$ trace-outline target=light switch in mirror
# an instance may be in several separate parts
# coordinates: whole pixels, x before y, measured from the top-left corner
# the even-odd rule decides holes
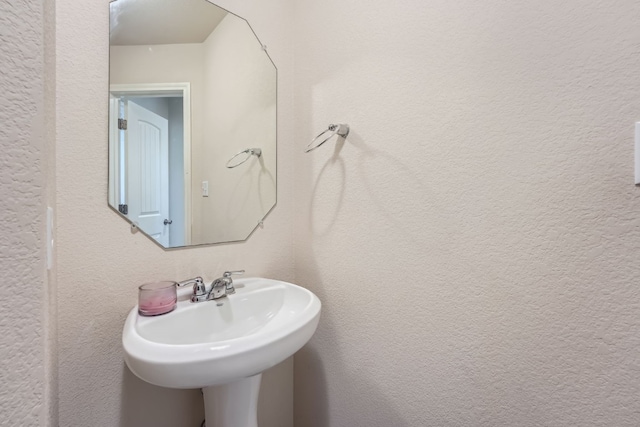
[[[110,3],[109,184],[109,205],[153,240],[166,248],[246,240],[276,204],[276,156],[277,70],[266,50],[246,20],[206,0],[117,0]],[[226,166],[232,158],[243,152],[250,153],[239,165],[234,158],[232,167]]]

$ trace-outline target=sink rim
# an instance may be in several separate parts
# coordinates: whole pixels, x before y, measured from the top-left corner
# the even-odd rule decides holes
[[[138,323],[147,323],[157,321],[179,311],[210,308],[216,310],[215,301],[210,301],[199,303],[192,303],[187,299],[179,299],[176,309],[171,313],[159,316],[147,317],[139,315],[137,305],[129,312],[123,329],[122,340],[126,361],[136,360],[143,363],[180,365],[223,359],[247,352],[253,352],[273,344],[290,336],[300,329],[308,328],[315,318],[319,318],[321,303],[315,294],[307,289],[291,283],[272,279],[260,278],[242,278],[234,281],[238,286],[235,294],[230,295],[220,301],[237,299],[256,291],[289,286],[308,296],[309,300],[294,321],[290,321],[275,328],[269,328],[270,324],[277,326],[281,311],[272,318],[265,327],[249,334],[234,338],[217,341],[187,344],[176,344],[162,343],[149,340],[140,335],[136,327]]]
[[[286,288],[285,284],[269,284],[258,287],[253,287],[246,292],[234,294],[234,298],[224,298],[213,301],[193,303],[183,298],[172,312],[159,316],[137,316],[133,319],[135,331],[141,338],[151,344],[174,346],[184,346],[216,343],[218,345],[226,343],[235,343],[270,326],[273,319],[277,324],[280,309],[284,303]],[[182,334],[185,328],[171,325],[172,322],[203,325],[201,329],[191,329],[183,334],[193,335],[192,342],[172,342],[174,334]],[[248,295],[256,295],[259,300],[262,294],[267,294],[266,300],[258,301],[258,311],[253,311],[239,306]],[[257,315],[265,317],[264,321],[260,322],[248,331],[242,332],[244,321],[249,320]],[[274,289],[281,294],[280,301],[274,301],[272,296],[267,295]],[[166,327],[171,327],[173,333],[169,332],[167,340],[159,337],[163,335],[168,335],[161,331]],[[279,303],[280,307],[271,311],[269,305],[273,302]],[[210,322],[197,318],[201,316],[211,316]],[[223,318],[230,314],[238,323]],[[218,321],[223,322],[219,329],[215,326]],[[229,336],[226,338],[220,338],[215,336],[220,334]],[[296,298],[306,298],[299,293]],[[227,307],[213,307],[228,304]],[[242,289],[243,284],[235,284]],[[240,301],[236,300],[237,296],[240,296]],[[192,319],[184,319],[184,317],[192,317]],[[223,313],[229,309],[231,312]],[[205,304],[210,304],[206,309]],[[304,311],[306,306],[299,311]]]

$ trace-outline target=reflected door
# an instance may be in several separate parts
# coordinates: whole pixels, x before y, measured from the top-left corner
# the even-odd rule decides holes
[[[168,248],[171,225],[169,215],[168,144],[168,120],[146,109],[132,101],[128,101],[127,110],[127,157],[126,178],[127,186],[128,216],[130,220],[138,224],[143,231],[157,240],[162,245]]]

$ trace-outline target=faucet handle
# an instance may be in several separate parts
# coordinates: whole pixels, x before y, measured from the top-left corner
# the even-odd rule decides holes
[[[201,296],[206,294],[206,286],[202,277],[198,276],[197,277],[180,282],[177,283],[178,287],[182,287],[188,285],[193,285],[193,295],[196,297]]]
[[[226,271],[223,273],[223,277],[225,278],[229,278],[233,275],[240,275],[244,273],[246,271],[244,270],[238,270],[236,271]]]
[[[235,290],[231,276],[234,275],[238,275],[242,274],[246,271],[244,270],[239,270],[235,271],[224,271],[222,280],[224,281],[226,290],[226,294],[234,294]]]
[[[206,287],[203,280],[199,279],[198,281],[197,279],[193,286],[193,295],[197,297],[202,296],[207,294]]]
[[[197,276],[197,277],[179,282],[177,284],[178,287],[183,287],[187,285],[197,284],[199,282],[203,282],[203,278],[199,276]]]

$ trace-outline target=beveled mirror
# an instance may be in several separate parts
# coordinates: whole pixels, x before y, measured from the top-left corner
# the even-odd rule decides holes
[[[266,50],[246,20],[205,0],[114,0],[110,4],[109,178],[109,206],[157,243],[166,248],[246,240],[276,204],[276,111],[277,70]]]

